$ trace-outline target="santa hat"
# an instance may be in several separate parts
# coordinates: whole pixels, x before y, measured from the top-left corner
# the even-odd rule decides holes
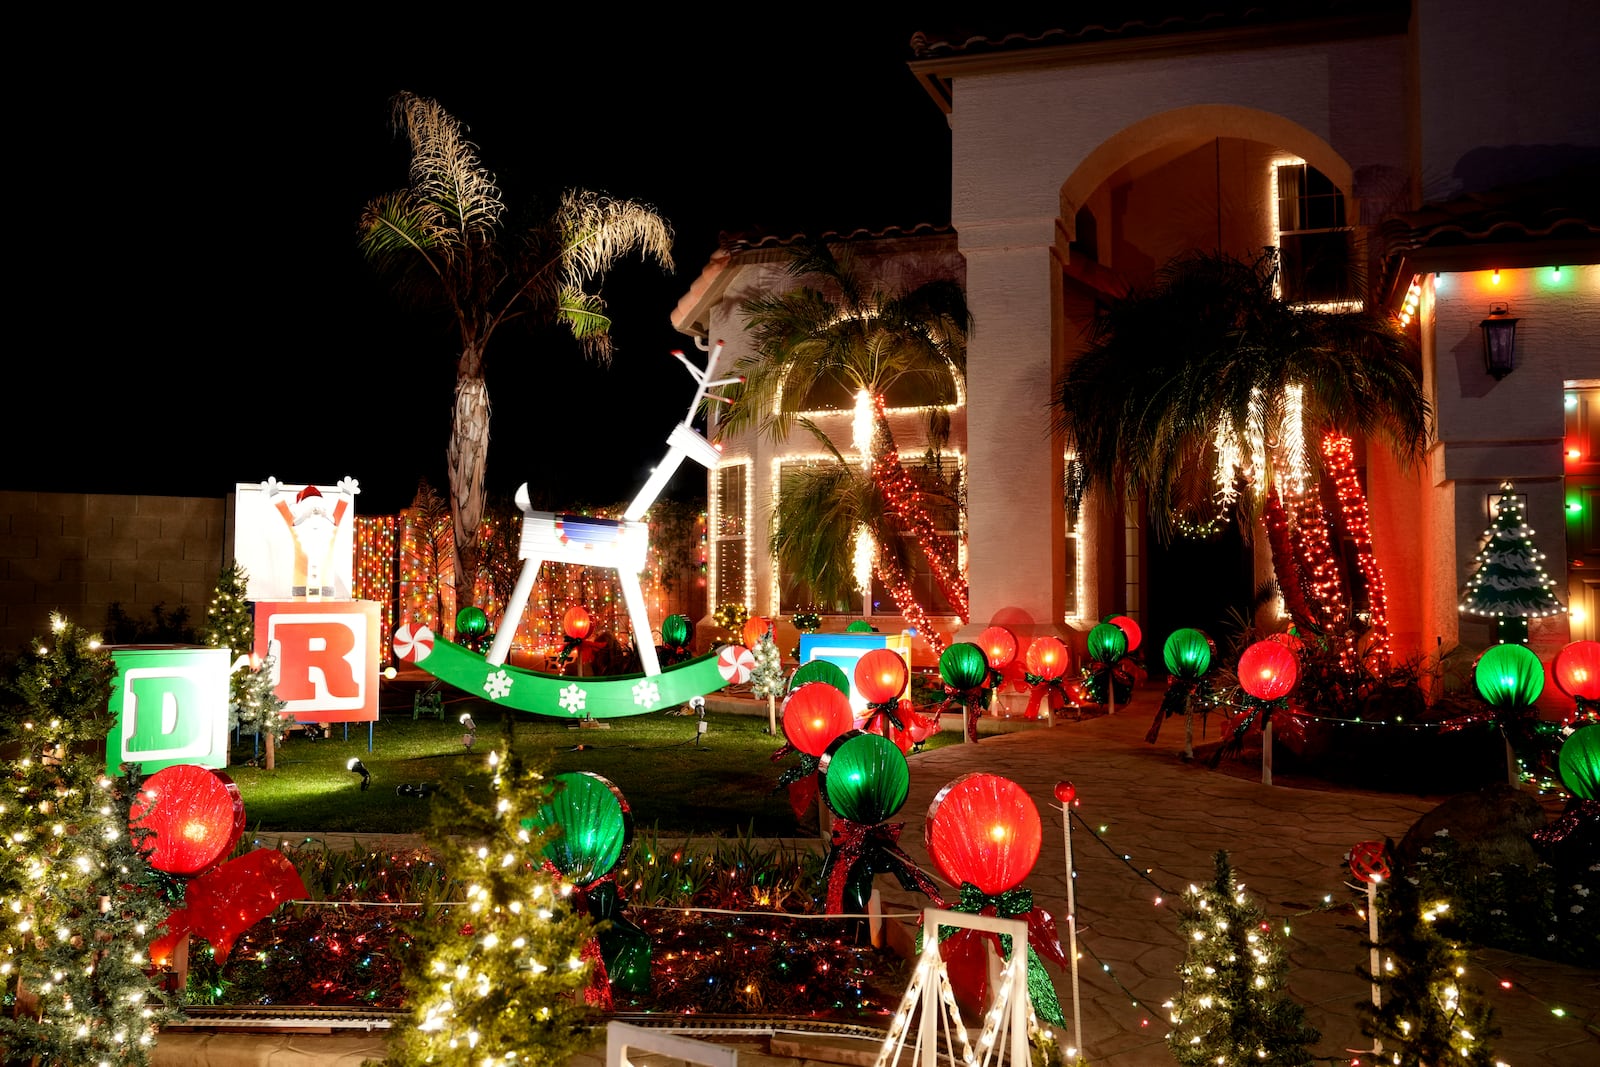
[[[300,503],[314,497],[321,497],[320,489],[313,485],[308,485],[299,492],[296,497],[296,503]]]

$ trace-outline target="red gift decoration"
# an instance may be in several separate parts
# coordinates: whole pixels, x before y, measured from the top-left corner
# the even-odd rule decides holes
[[[192,879],[186,886],[185,906],[169,915],[162,936],[150,945],[151,959],[160,966],[169,963],[173,948],[184,933],[196,933],[212,944],[218,964],[224,962],[237,938],[284,903],[308,896],[302,878],[287,858],[279,850],[262,848],[245,853]]]

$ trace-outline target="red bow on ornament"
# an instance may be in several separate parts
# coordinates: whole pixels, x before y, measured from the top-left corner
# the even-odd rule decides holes
[[[865,732],[878,734],[890,740],[904,753],[908,753],[939,729],[939,719],[935,716],[925,716],[915,711],[909,700],[898,699],[868,704],[869,714],[862,728]]]
[[[1039,707],[1042,702],[1048,702],[1048,708],[1052,715],[1069,704],[1064,676],[1047,678],[1027,672],[1024,677],[1030,689],[1029,700],[1024,713],[1025,719],[1037,719],[1039,715]]]
[[[983,683],[969,689],[958,689],[946,684],[944,688],[945,698],[931,713],[934,720],[939,721],[943,714],[957,707],[965,708],[966,735],[969,742],[978,741],[977,721],[981,716],[990,697],[991,680],[987,676]],[[989,671],[989,675],[997,679],[1001,676],[998,671]]]
[[[827,887],[826,907],[829,914],[844,914],[844,896],[853,877],[864,878],[869,889],[872,876],[878,873],[894,874],[904,889],[919,891],[936,902],[939,898],[937,883],[898,846],[898,839],[905,824],[862,823],[836,818],[833,823],[829,854],[825,859],[823,877]]]
[[[1028,932],[1028,992],[1037,1016],[1055,1025],[1065,1026],[1065,1019],[1048,974],[1044,972],[1041,960],[1047,960],[1064,969],[1069,965],[1052,916],[1043,909],[1034,907],[1031,891],[1017,887],[991,896],[970,882],[962,882],[956,903],[940,902],[947,910],[1025,920]],[[993,944],[1001,959],[1008,959],[1013,948],[1008,936],[962,928],[940,942],[940,949],[958,1002],[979,1014],[989,1002],[988,973],[985,944]]]

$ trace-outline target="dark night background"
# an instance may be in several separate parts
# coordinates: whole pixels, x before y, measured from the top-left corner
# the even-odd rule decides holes
[[[380,11],[361,29],[280,14],[222,29],[116,16],[41,34],[30,50],[43,73],[31,92],[14,95],[11,209],[28,251],[13,261],[3,489],[217,496],[270,475],[289,482],[361,481],[360,513],[389,514],[408,504],[421,478],[442,491],[456,348],[454,322],[405,311],[357,255],[355,225],[366,200],[405,185],[408,149],[390,128],[389,97],[403,89],[434,98],[465,124],[512,208],[574,185],[653,204],[676,231],[674,275],[631,260],[605,281],[617,355],[609,369],[584,363],[570,338],[501,328],[490,348],[490,492],[508,494],[524,480],[554,506],[625,501],[638,489],[693,392],[671,349],[699,355],[668,318],[725,233],[781,236],[949,221],[949,134],[943,115],[905,67],[921,16],[810,6],[779,24],[712,25],[710,16],[679,8],[636,17],[600,10],[505,19],[477,12],[474,26]],[[668,493],[689,500],[704,494],[702,469],[686,463]]]

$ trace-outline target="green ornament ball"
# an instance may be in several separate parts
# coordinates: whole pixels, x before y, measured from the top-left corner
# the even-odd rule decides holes
[[[1544,683],[1544,670],[1536,654],[1524,645],[1508,643],[1496,645],[1486,650],[1479,659],[1474,670],[1474,680],[1478,691],[1485,701],[1498,709],[1518,709],[1531,707],[1541,694]]]
[[[870,624],[864,620],[855,620],[847,625],[846,632],[853,633],[868,633],[872,632],[872,628]]]
[[[553,864],[562,875],[581,886],[605,876],[618,864],[632,843],[633,831],[631,812],[621,793],[613,783],[598,774],[586,771],[559,774],[552,779],[556,787],[553,795],[533,816],[522,820],[524,828],[552,831],[540,850],[543,856]]]
[[[1118,626],[1108,623],[1096,624],[1087,637],[1087,650],[1091,658],[1103,663],[1114,663],[1124,657],[1127,651],[1128,641],[1126,633]]]
[[[1197,680],[1209,670],[1211,660],[1210,643],[1205,634],[1197,629],[1184,628],[1175,631],[1167,638],[1163,650],[1164,661],[1170,673],[1185,680]]]
[[[828,660],[814,659],[798,667],[790,679],[788,688],[791,693],[805,683],[816,681],[822,681],[838,689],[848,697],[851,692],[851,680],[840,667]]]
[[[460,609],[456,617],[456,628],[458,633],[472,637],[482,636],[488,629],[488,618],[482,609],[475,606],[468,606]]]
[[[1559,752],[1558,769],[1562,782],[1573,795],[1585,800],[1600,799],[1600,722],[1576,729],[1564,742]]]
[[[938,665],[941,676],[949,688],[962,691],[970,690],[982,685],[988,675],[988,662],[986,654],[979,645],[969,642],[957,642],[948,646],[940,656]]]
[[[666,645],[675,647],[685,645],[688,641],[692,629],[689,618],[680,614],[666,616],[662,623],[661,630],[663,641]]]
[[[852,729],[832,741],[818,763],[819,782],[826,805],[839,817],[854,823],[870,825],[884,822],[900,810],[909,795],[909,770],[905,756],[891,740],[878,734]]]

